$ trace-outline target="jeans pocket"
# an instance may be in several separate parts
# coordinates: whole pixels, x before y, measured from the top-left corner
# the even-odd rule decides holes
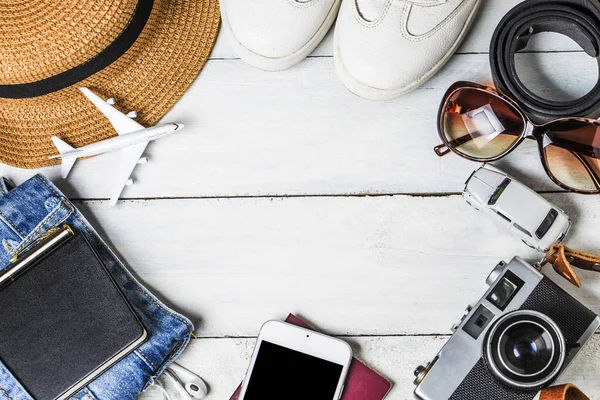
[[[77,397],[77,399],[87,400],[91,397],[92,399],[113,400],[135,400],[144,389],[153,376],[153,371],[145,360],[143,354],[138,354],[139,350],[136,350],[110,369],[89,384],[85,390],[89,393],[90,397]]]
[[[76,394],[70,397],[69,400],[97,400],[97,398],[96,398],[88,387],[87,387],[85,388],[84,388]]]
[[[19,228],[18,224],[14,222],[14,216],[12,219],[0,210],[0,239],[3,246],[0,250],[0,269],[2,269],[10,264],[10,259],[16,254],[24,251],[34,244],[43,235],[53,228],[57,227],[64,223],[70,216],[73,212],[72,206],[63,199],[54,197],[47,200],[45,205],[48,208],[38,213],[39,222],[29,232]]]
[[[0,400],[34,400],[33,398],[19,382],[0,361]]]

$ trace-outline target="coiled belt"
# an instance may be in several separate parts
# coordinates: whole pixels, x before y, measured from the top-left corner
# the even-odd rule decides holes
[[[515,54],[526,47],[532,35],[542,32],[554,32],[568,36],[581,46],[588,55],[598,59],[600,68],[600,3],[596,0],[527,0],[514,8],[502,19],[493,36],[490,51],[490,59],[493,77],[497,88],[517,101],[535,123],[543,123],[558,118],[580,116],[597,117],[600,110],[600,80],[588,94],[576,100],[547,99],[537,95],[527,88],[517,75],[515,63]]]

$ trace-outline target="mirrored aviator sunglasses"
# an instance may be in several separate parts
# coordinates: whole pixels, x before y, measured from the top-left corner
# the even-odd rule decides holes
[[[440,108],[438,122],[438,131],[444,144],[436,147],[435,151],[440,157],[452,152],[472,161],[483,162],[495,161],[507,155],[525,139],[537,140],[541,160],[547,174],[558,186],[569,191],[584,194],[600,194],[600,121],[583,118],[570,118],[560,119],[541,125],[536,125],[526,116],[512,99],[488,87],[470,82],[457,82],[447,91]]]

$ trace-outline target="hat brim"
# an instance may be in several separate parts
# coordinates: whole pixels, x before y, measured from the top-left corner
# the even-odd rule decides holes
[[[108,67],[73,86],[47,95],[24,99],[0,99],[0,162],[22,168],[37,168],[58,163],[48,158],[58,152],[51,142],[51,136],[57,136],[76,148],[117,135],[109,122],[80,92],[79,87],[88,87],[100,96],[116,98],[118,109],[124,112],[134,111],[138,112],[138,122],[145,126],[156,125],[177,102],[194,81],[207,61],[219,31],[220,16],[218,0],[202,0],[186,1],[156,0],[149,20],[137,41],[124,55]]]

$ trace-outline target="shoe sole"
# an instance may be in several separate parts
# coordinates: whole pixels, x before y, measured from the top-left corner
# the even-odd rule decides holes
[[[298,50],[292,54],[282,57],[267,57],[256,53],[244,46],[237,38],[233,32],[226,15],[225,7],[221,5],[221,15],[223,25],[228,32],[230,39],[230,43],[241,59],[247,63],[255,67],[267,71],[274,72],[287,69],[299,63],[312,53],[324,38],[336,19],[341,4],[341,0],[336,0],[333,5],[323,23],[310,40]],[[225,4],[225,0],[220,1]]]
[[[435,66],[418,80],[410,84],[400,88],[390,89],[383,89],[371,86],[356,79],[348,72],[341,59],[338,46],[337,31],[334,37],[334,62],[339,78],[347,89],[356,95],[363,98],[371,100],[380,101],[390,100],[413,91],[425,83],[441,70],[443,66],[447,63],[456,52],[468,34],[481,5],[481,0],[478,0],[458,38],[452,47]]]

